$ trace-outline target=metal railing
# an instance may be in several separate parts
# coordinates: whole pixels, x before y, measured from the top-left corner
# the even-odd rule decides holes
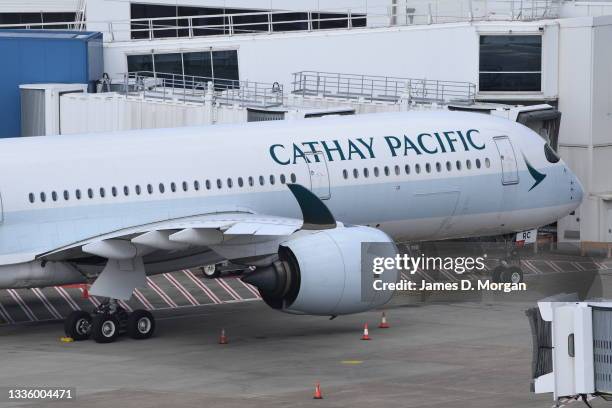
[[[247,107],[269,107],[278,106],[283,103],[283,86],[277,83],[271,84],[266,83],[187,75],[146,71],[138,71],[121,74],[121,79],[113,81],[109,80],[101,86],[103,91],[112,90],[128,96],[137,96],[145,98],[152,98],[170,101],[176,101],[198,103],[206,102]]]
[[[210,15],[175,16],[99,22],[89,20],[86,24],[88,30],[103,31],[105,41],[152,40],[162,38],[189,38],[216,35],[265,34],[294,31],[308,31],[330,29],[345,29],[349,30],[366,26],[370,28],[485,20],[527,21],[558,17],[561,0],[399,0],[397,5],[387,7],[373,6],[368,7],[357,1],[354,7],[350,8],[309,11],[284,10],[280,11],[263,11],[243,13],[225,13]],[[85,29],[81,21],[69,22],[0,25],[0,28],[45,28],[49,29],[69,26],[78,29]]]
[[[476,94],[476,85],[468,82],[446,81],[423,79],[388,77],[352,74],[305,71],[293,73],[293,94],[304,96],[316,96],[352,100],[361,100],[371,102],[389,102],[396,103],[403,99],[413,103],[436,103],[443,104],[453,102],[463,102],[470,103],[474,101]]]

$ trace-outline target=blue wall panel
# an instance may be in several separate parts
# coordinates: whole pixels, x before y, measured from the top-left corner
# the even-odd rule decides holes
[[[0,30],[0,137],[12,137],[19,136],[21,132],[20,119],[20,96],[19,85],[31,83],[87,83],[101,79],[103,69],[102,44],[102,35],[98,33],[62,31],[58,30]]]

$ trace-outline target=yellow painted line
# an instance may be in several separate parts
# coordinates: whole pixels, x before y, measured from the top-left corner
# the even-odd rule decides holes
[[[341,361],[342,364],[351,365],[358,365],[363,363],[363,361],[361,360],[345,360]]]
[[[62,342],[68,343],[69,342],[73,342],[74,340],[73,338],[69,337],[61,337],[60,340]]]

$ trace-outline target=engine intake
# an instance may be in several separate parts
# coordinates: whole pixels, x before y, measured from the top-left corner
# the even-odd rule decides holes
[[[398,270],[385,271],[381,276],[375,276],[368,267],[367,260],[373,256],[395,257],[397,250],[393,242],[385,233],[373,228],[357,226],[355,227],[342,227],[318,231],[301,231],[279,246],[278,260],[268,267],[260,268],[245,276],[242,280],[257,287],[266,303],[273,308],[289,313],[319,315],[337,315],[361,312],[381,305],[390,300],[392,293],[385,291],[375,291],[372,286],[374,280],[379,279],[385,282],[397,282]],[[364,248],[366,253],[362,254]]]

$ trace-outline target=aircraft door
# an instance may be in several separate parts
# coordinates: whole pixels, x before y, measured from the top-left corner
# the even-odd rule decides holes
[[[511,141],[507,136],[499,136],[494,138],[495,143],[500,156],[502,168],[502,184],[505,185],[517,184],[519,182],[517,161]]]
[[[321,200],[327,200],[331,198],[330,183],[329,173],[325,156],[321,151],[305,153],[305,160],[308,168],[311,186],[310,187],[311,191],[317,195]]]

